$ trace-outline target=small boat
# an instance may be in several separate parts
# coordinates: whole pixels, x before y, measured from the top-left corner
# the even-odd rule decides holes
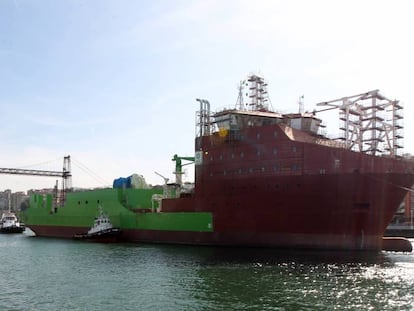
[[[17,216],[12,212],[8,211],[9,212],[3,212],[2,216],[0,220],[0,233],[21,233],[25,230],[25,226],[24,223],[20,222]]]
[[[390,224],[389,224],[385,232],[384,236],[391,237],[399,237],[414,238],[414,225],[409,223],[397,224],[399,223],[392,223]]]
[[[101,207],[98,208],[100,212],[98,217],[95,217],[93,226],[89,229],[87,233],[80,233],[73,236],[74,239],[81,240],[110,243],[108,242],[116,242],[120,236],[121,230],[118,228],[113,227],[108,215],[104,214]]]

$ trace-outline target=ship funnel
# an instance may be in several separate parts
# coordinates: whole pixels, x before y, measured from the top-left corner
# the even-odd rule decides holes
[[[200,102],[200,109],[198,117],[199,121],[198,126],[199,130],[198,132],[198,136],[206,136],[210,135],[211,131],[210,112],[210,102],[204,99],[198,99],[197,97],[196,101]]]

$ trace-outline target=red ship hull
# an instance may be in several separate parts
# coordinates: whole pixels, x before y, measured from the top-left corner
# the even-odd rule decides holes
[[[206,212],[212,214],[212,232],[169,230],[151,230],[123,228],[121,239],[125,241],[138,242],[267,247],[349,250],[381,250],[383,246],[383,236],[386,228],[409,189],[414,183],[414,161],[396,157],[394,153],[387,155],[375,155],[377,136],[371,141],[374,150],[356,152],[338,141],[329,139],[318,134],[319,120],[312,114],[281,115],[267,111],[226,110],[214,115],[215,121],[211,123],[209,110],[201,107],[199,127],[200,131],[195,143],[195,190],[177,198],[163,196],[161,212]],[[35,226],[31,227],[40,236],[72,237],[80,228],[69,227]],[[374,126],[372,130],[379,131],[384,129]],[[199,100],[203,106],[207,101]],[[370,105],[364,111],[374,108]]]
[[[164,199],[162,211],[167,212],[211,212],[213,216],[214,232],[198,232],[154,230],[123,230],[120,240],[135,242],[150,242],[188,244],[322,249],[364,250],[382,250],[382,239],[386,228],[399,205],[403,200],[408,188],[414,183],[414,163],[403,160],[370,156],[352,151],[290,140],[284,135],[283,128],[277,127],[279,141],[275,144],[266,141],[266,136],[274,136],[275,127],[262,128],[261,134],[264,144],[235,142],[229,147],[229,141],[205,138],[201,143],[204,154],[203,164],[196,166],[196,188],[193,196],[174,199]],[[31,226],[38,236],[71,237],[79,231],[79,227]],[[280,149],[285,148],[284,152],[279,152],[275,160],[273,152],[262,152],[258,160],[257,149],[272,150],[275,145]],[[250,142],[254,140],[247,132],[245,138]]]

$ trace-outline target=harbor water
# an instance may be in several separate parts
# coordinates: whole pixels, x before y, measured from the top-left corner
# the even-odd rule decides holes
[[[410,310],[414,309],[414,255],[410,253],[381,252],[377,253],[322,252],[235,248],[199,247],[144,244],[97,244],[68,240],[32,237],[26,233],[13,235],[0,235],[0,310]]]

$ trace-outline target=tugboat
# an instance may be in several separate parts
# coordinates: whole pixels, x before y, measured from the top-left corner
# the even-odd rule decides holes
[[[95,217],[93,226],[89,229],[87,233],[82,233],[76,234],[72,237],[77,240],[81,240],[98,242],[107,243],[112,242],[116,242],[120,236],[121,230],[118,228],[114,228],[108,216],[109,215],[104,214],[101,206],[99,206],[99,216]]]
[[[24,223],[20,222],[16,215],[13,212],[9,211],[7,212],[3,212],[0,222],[0,233],[21,233],[25,230],[25,226]]]

